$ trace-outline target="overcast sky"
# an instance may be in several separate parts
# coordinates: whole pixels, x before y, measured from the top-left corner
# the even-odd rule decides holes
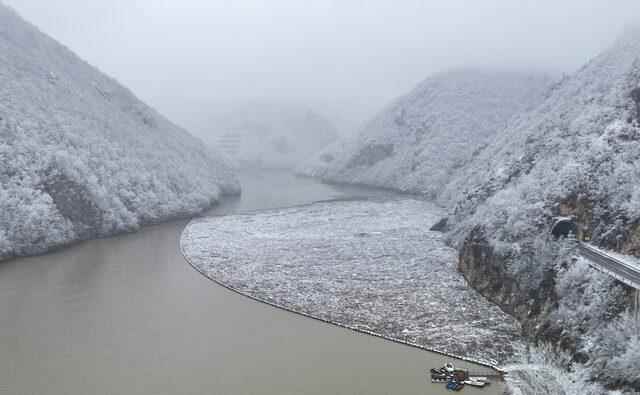
[[[207,114],[248,99],[261,99],[309,103],[336,119],[343,128],[349,128],[432,73],[456,67],[489,67],[545,70],[570,72],[595,55],[613,40],[622,29],[640,16],[640,0],[421,0],[357,1],[264,0],[260,1],[224,0],[0,0],[16,9],[22,16],[131,89],[140,97],[175,121],[197,132],[207,131]]]

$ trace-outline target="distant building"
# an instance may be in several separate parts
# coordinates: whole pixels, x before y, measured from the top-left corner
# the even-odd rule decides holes
[[[238,156],[241,144],[242,144],[242,132],[236,130],[227,132],[219,137],[217,141],[217,146],[223,153],[227,154],[230,158],[235,158]]]

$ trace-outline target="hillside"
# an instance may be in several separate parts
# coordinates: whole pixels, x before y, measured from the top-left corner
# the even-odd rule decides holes
[[[339,134],[332,123],[311,109],[300,106],[278,103],[256,101],[243,104],[214,119],[215,135],[207,136],[207,141],[224,152],[240,167],[289,168],[295,167],[334,141]]]
[[[0,142],[0,258],[43,252],[52,247],[82,239],[138,229],[143,224],[201,211],[215,202],[224,194],[239,192],[239,185],[227,167],[198,140],[171,123],[135,97],[131,92],[80,59],[64,47],[40,32],[5,6],[0,5]]]
[[[586,389],[586,381],[595,381],[593,393],[603,393],[600,383],[610,388],[640,390],[640,344],[629,309],[632,305],[632,290],[574,258],[575,246],[570,242],[554,239],[549,235],[554,216],[573,216],[578,226],[578,237],[603,247],[640,256],[640,43],[640,29],[629,29],[615,44],[574,73],[552,84],[544,77],[496,74],[444,73],[428,79],[408,95],[398,100],[366,125],[355,139],[333,145],[301,171],[331,181],[367,184],[423,194],[449,208],[448,221],[442,223],[450,244],[459,249],[459,268],[472,286],[522,322],[524,333],[535,343],[551,343],[570,355],[562,368],[571,366],[573,378],[579,376]]]
[[[573,216],[578,226],[578,237],[604,247],[635,255],[640,253],[640,100],[637,89],[640,85],[640,29],[630,29],[612,47],[596,57],[574,74],[559,81],[539,107],[516,118],[502,135],[476,157],[458,176],[469,187],[453,207],[449,222],[450,241],[460,249],[460,267],[472,285],[520,319],[529,335],[537,341],[546,341],[558,344],[578,361],[586,364],[587,376],[612,387],[640,389],[640,345],[630,316],[624,311],[631,306],[631,289],[577,261],[572,261],[573,248],[571,244],[552,240],[548,233],[554,216]]]
[[[572,76],[566,77],[553,86],[546,100],[534,110],[517,116],[507,129],[507,133],[501,134],[466,167],[460,170],[458,177],[467,185],[465,196],[457,202],[455,209],[458,222],[485,223],[490,219],[481,217],[484,213],[499,212],[497,205],[504,203],[519,210],[528,202],[541,201],[547,209],[556,204],[579,200],[589,200],[593,203],[600,202],[612,209],[611,215],[621,215],[633,220],[640,214],[640,192],[634,184],[640,179],[637,157],[640,153],[638,123],[639,113],[631,94],[640,82],[640,29],[630,31],[611,48],[592,60]],[[528,230],[501,226],[491,226],[512,235],[521,235]],[[479,206],[483,207],[482,212],[470,217]],[[553,214],[539,210],[536,215]]]
[[[453,176],[471,160],[487,142],[503,130],[507,122],[513,115],[528,109],[540,102],[549,82],[549,76],[526,73],[467,70],[442,73],[429,77],[408,94],[397,100],[364,125],[360,133],[350,140],[338,142],[325,150],[314,160],[300,168],[300,172],[330,181],[371,185],[426,195],[433,198],[439,197]]]

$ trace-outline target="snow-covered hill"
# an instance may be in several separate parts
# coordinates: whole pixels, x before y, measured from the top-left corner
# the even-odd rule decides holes
[[[272,102],[256,101],[243,104],[214,120],[216,134],[207,137],[207,141],[224,152],[240,167],[287,168],[295,167],[334,141],[338,135],[334,126],[326,119],[312,110],[301,106]]]
[[[167,120],[133,96],[131,92],[80,59],[64,47],[40,32],[0,3],[0,258],[43,252],[49,248],[81,239],[135,229],[143,224],[203,210],[225,194],[240,192],[238,183],[227,167],[199,141]]]
[[[461,248],[460,267],[474,286],[520,318],[529,334],[539,340],[548,340],[571,352],[576,359],[587,363],[588,376],[610,386],[640,390],[640,344],[630,316],[624,312],[631,306],[631,289],[571,258],[574,251],[572,246],[551,240],[548,234],[554,216],[573,216],[577,222],[578,237],[629,254],[640,254],[640,112],[640,33],[640,27],[627,31],[612,47],[593,59],[578,71],[555,84],[545,101],[533,111],[522,114],[466,167],[457,176],[468,187],[453,208],[449,223],[451,241]]]
[[[450,243],[459,249],[459,268],[473,287],[519,319],[526,334],[537,342],[548,342],[566,351],[583,377],[614,388],[640,390],[640,344],[629,309],[632,305],[632,290],[578,260],[573,260],[574,244],[550,237],[550,228],[555,216],[575,217],[579,237],[623,253],[640,255],[640,28],[629,29],[611,48],[600,54],[575,73],[550,84],[546,77],[519,74],[456,72],[433,76],[367,124],[357,138],[332,146],[301,171],[332,181],[367,184],[426,194],[451,209],[445,227]]]
[[[593,202],[601,202],[621,215],[631,219],[640,216],[640,189],[636,186],[640,178],[640,133],[637,109],[630,93],[640,85],[640,29],[628,31],[614,46],[589,62],[579,71],[555,84],[544,102],[533,111],[519,115],[507,128],[507,133],[499,134],[489,146],[478,154],[471,163],[460,171],[459,179],[464,180],[467,191],[457,203],[457,220],[472,223],[484,223],[497,220],[492,229],[501,229],[501,239],[518,238],[530,232],[532,228],[518,228],[514,218],[524,215],[523,208],[537,212],[526,212],[526,217],[542,217],[553,214],[543,208],[551,209],[554,204],[571,200],[587,199]]]
[[[462,168],[497,134],[501,133],[511,117],[540,103],[550,81],[548,76],[529,73],[466,70],[437,74],[425,80],[411,92],[397,100],[366,124],[357,136],[347,141],[341,141],[329,147],[314,160],[300,168],[301,173],[331,181],[371,185],[424,194],[433,197],[439,196],[455,174]]]

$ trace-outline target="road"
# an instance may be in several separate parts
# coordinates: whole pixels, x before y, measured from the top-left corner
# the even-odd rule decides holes
[[[588,260],[591,266],[612,276],[627,285],[636,289],[640,289],[640,269],[614,256],[610,255],[603,251],[595,248],[587,243],[580,242],[578,247],[580,255],[581,255]]]

